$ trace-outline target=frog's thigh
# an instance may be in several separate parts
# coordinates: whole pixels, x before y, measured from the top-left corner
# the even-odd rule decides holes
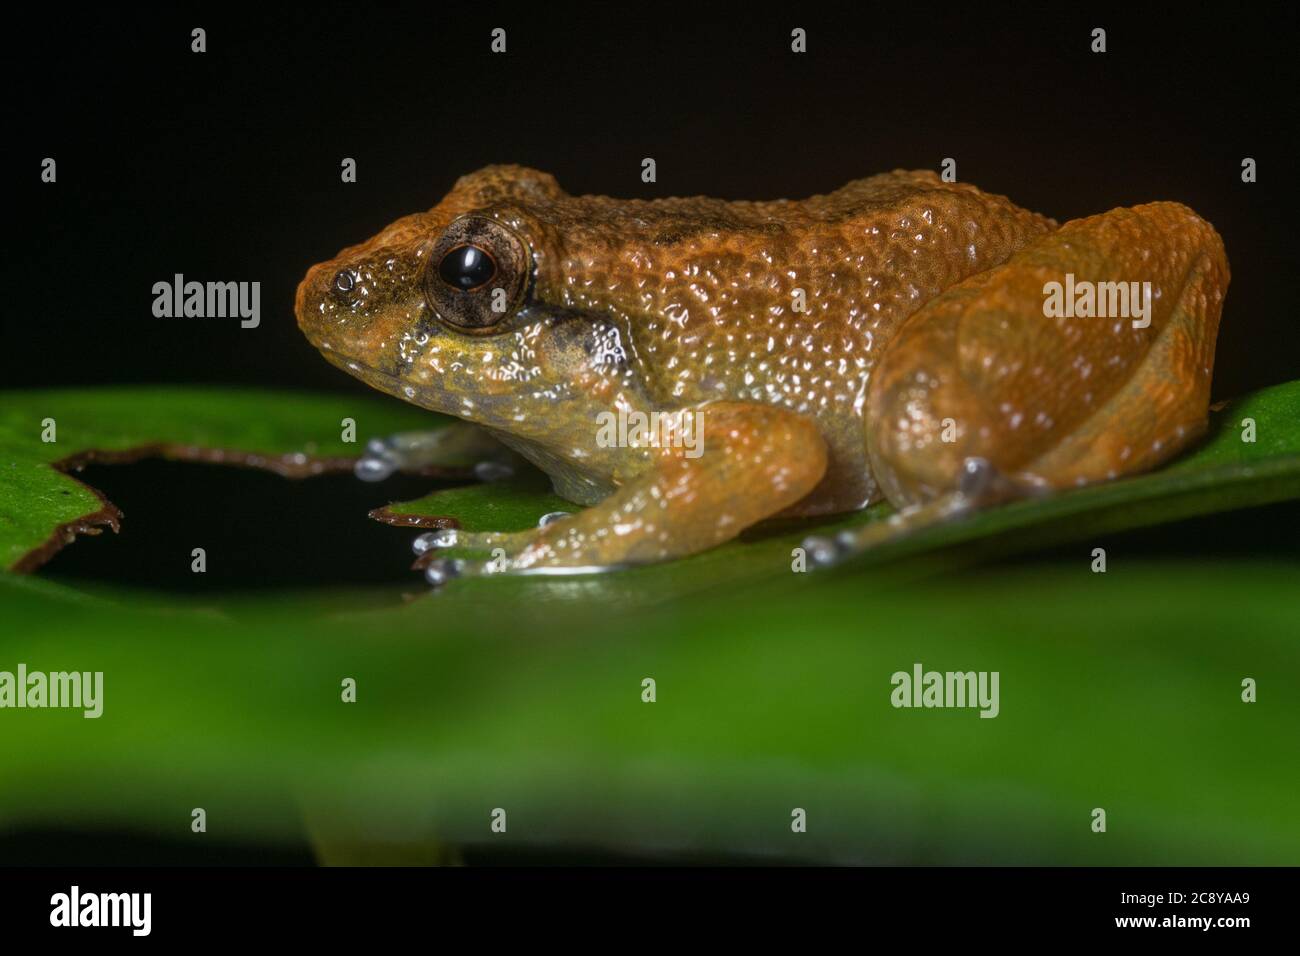
[[[1222,243],[1214,229],[1179,203],[1156,203],[1074,221],[1023,250],[1003,265],[965,281],[929,303],[909,319],[875,371],[867,402],[867,443],[874,473],[888,498],[899,507],[932,500],[957,488],[964,461],[982,458],[1014,483],[1059,488],[1108,479],[1154,467],[1193,439],[1205,427],[1215,340],[1229,273]],[[1122,297],[1151,283],[1147,328],[1137,296],[1124,311]],[[1088,282],[1094,293],[1092,315],[1085,315]],[[1076,309],[1072,316],[1059,315],[1070,297]],[[1098,299],[1105,299],[1106,317],[1097,317]]]
[[[696,408],[699,442],[692,447],[658,447],[652,465],[597,505],[539,530],[527,549],[512,562],[511,570],[522,571],[569,567],[605,567],[652,562],[702,551],[731,539],[747,527],[778,512],[807,495],[825,475],[828,458],[826,445],[815,423],[795,413],[765,405],[725,402]]]

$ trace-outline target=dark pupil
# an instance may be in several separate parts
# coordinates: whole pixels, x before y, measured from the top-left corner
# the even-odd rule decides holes
[[[439,265],[439,275],[444,282],[460,291],[470,291],[483,285],[492,279],[496,271],[494,261],[483,249],[470,245],[464,245],[451,250],[445,254]]]
[[[337,291],[345,293],[352,290],[356,281],[350,270],[344,270],[337,273],[333,280],[334,287]]]

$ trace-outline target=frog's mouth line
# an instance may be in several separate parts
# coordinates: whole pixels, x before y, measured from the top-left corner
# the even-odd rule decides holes
[[[342,355],[327,347],[322,347],[321,352],[329,362],[365,384],[379,391],[433,412],[484,425],[482,414],[467,414],[469,410],[449,392],[435,385],[413,385],[395,374],[383,371],[373,366]],[[476,398],[472,411],[476,413],[490,412],[495,405],[492,396]]]
[[[373,388],[386,393],[412,400],[423,391],[437,391],[430,389],[419,389],[405,382],[397,375],[381,371],[372,365],[366,364],[340,354],[329,345],[317,345],[327,361]]]

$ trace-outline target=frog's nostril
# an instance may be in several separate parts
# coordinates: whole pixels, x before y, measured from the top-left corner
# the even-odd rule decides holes
[[[355,286],[356,282],[356,277],[351,271],[346,269],[338,272],[334,277],[332,285],[333,289],[339,293],[346,294],[351,292]]]

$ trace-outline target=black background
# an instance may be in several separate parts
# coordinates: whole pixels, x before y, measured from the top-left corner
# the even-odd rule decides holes
[[[553,172],[567,190],[633,197],[706,194],[729,198],[803,197],[885,169],[937,167],[944,157],[956,157],[958,177],[1062,220],[1156,199],[1183,200],[1215,225],[1225,239],[1233,274],[1219,341],[1215,398],[1300,377],[1293,330],[1297,253],[1289,166],[1294,162],[1295,14],[1286,9],[1171,7],[1159,14],[1090,5],[1082,10],[972,6],[964,10],[883,10],[877,5],[695,6],[465,3],[237,11],[223,4],[182,11],[61,13],[40,4],[6,24],[5,187],[14,193],[3,261],[5,344],[0,361],[0,386],[142,382],[233,383],[363,390],[317,356],[293,323],[291,296],[305,269],[402,215],[433,206],[460,175],[492,162],[519,162]],[[248,331],[231,319],[155,319],[152,286],[179,272],[191,279],[262,282],[262,326]],[[1109,53],[1089,53],[1092,27],[1107,28]],[[1258,159],[1259,183],[1240,183],[1240,161]],[[508,53],[488,51],[493,26],[507,29]],[[808,53],[790,53],[790,30],[808,30]],[[40,183],[40,161],[58,160],[58,184]],[[358,160],[358,183],[340,182],[342,157]],[[194,26],[207,29],[208,53],[189,52]],[[640,160],[657,160],[658,183],[641,183]]]
[[[1289,170],[1295,158],[1296,15],[1286,7],[1045,8],[1041,5],[889,9],[874,5],[464,4],[276,9],[205,5],[189,10],[66,12],[48,5],[6,12],[3,173],[6,195],[0,388],[166,382],[368,391],[323,360],[299,333],[292,312],[293,291],[306,269],[405,214],[434,206],[460,175],[492,162],[519,162],[553,172],[567,190],[635,197],[706,194],[729,198],[803,197],[885,169],[933,167],[954,156],[959,177],[1062,220],[1158,199],[1183,200],[1221,230],[1232,268],[1215,369],[1215,399],[1300,377],[1296,343],[1296,208]],[[272,476],[199,465],[146,464],[91,469],[84,476],[127,513],[121,535],[86,539],[60,553],[43,573],[185,590],[392,582],[418,589],[404,535],[365,519],[368,508],[427,492],[429,483],[402,477],[371,487],[344,476],[292,485]],[[1125,536],[1128,551],[1228,556],[1282,548],[1300,518],[1294,502]],[[261,327],[243,330],[236,319],[155,319],[152,286],[180,272],[189,279],[262,282]],[[205,576],[188,573],[195,518],[216,561]],[[1242,184],[1239,164],[1246,155],[1259,161],[1259,183]],[[1091,54],[1091,29],[1106,28],[1109,53]],[[58,160],[58,183],[40,183],[43,157]],[[490,53],[490,31],[507,29],[508,53]],[[807,29],[808,53],[790,52],[790,30]],[[358,160],[358,183],[340,182],[342,158]],[[207,29],[207,53],[190,52],[193,27]],[[655,157],[659,181],[642,183],[640,161]]]

